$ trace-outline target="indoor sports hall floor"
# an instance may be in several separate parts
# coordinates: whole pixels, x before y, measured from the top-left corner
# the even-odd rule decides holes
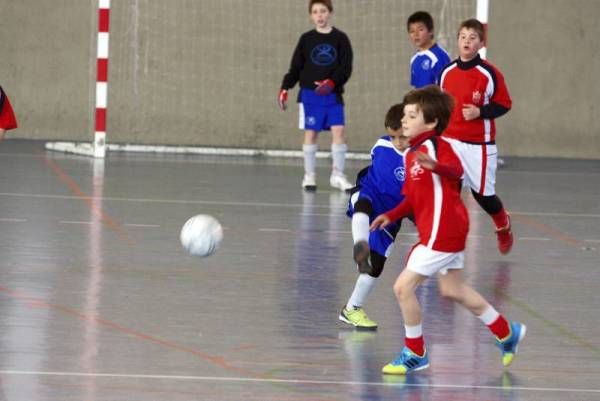
[[[300,190],[301,160],[282,159],[112,154],[104,161],[45,151],[42,143],[10,140],[0,143],[0,401],[76,400],[171,401],[297,401],[400,400],[573,401],[600,400],[600,161],[507,159],[507,166],[499,171],[499,194],[512,213],[517,243],[508,257],[498,253],[490,219],[466,196],[471,215],[471,231],[466,254],[466,273],[469,281],[502,312],[527,324],[528,332],[513,366],[504,371],[491,336],[477,319],[438,296],[435,280],[429,280],[420,293],[432,368],[405,378],[382,376],[379,369],[396,355],[402,344],[402,320],[391,289],[408,246],[415,241],[414,230],[408,223],[399,234],[396,249],[365,309],[381,325],[377,333],[355,332],[336,319],[352,288],[356,275],[352,260],[350,222],[344,214],[347,196],[327,188],[328,161],[320,160],[319,192],[309,195]],[[187,218],[200,212],[217,217],[226,229],[221,250],[203,260],[186,255],[179,246],[178,231]],[[353,175],[366,163],[353,160],[347,168]]]

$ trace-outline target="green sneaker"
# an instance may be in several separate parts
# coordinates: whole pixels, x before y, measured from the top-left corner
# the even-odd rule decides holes
[[[344,306],[341,311],[339,316],[339,320],[353,326],[357,329],[362,330],[377,330],[377,323],[370,319],[362,308],[358,308],[349,310]]]

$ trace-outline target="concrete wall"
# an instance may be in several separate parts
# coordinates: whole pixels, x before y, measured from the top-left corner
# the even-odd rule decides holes
[[[498,120],[498,140],[502,154],[524,156],[547,156],[600,159],[600,121],[598,117],[600,101],[600,85],[597,78],[600,73],[600,29],[598,23],[600,16],[600,0],[491,0],[488,59],[504,72],[514,103],[512,111]]]
[[[302,137],[297,128],[296,107],[283,114],[277,110],[275,96],[299,34],[310,29],[305,0],[120,0],[112,1],[108,107],[108,142],[297,149]],[[594,80],[600,65],[597,19],[600,15],[600,0],[496,0],[491,2],[489,59],[504,72],[514,100],[514,109],[498,121],[498,139],[502,155],[571,157],[600,159],[599,125],[594,119],[600,87]],[[92,135],[95,68],[96,0],[0,0],[0,55],[0,83],[7,90],[21,126],[11,136],[39,139],[90,140]],[[474,0],[371,0],[337,0],[334,23],[349,34],[355,50],[355,72],[347,87],[347,131],[351,150],[366,151],[383,131],[382,120],[388,107],[401,99],[408,86],[408,61],[413,51],[406,38],[405,19],[415,9],[427,9],[435,16],[438,39],[455,56],[455,33],[459,21],[474,15]],[[327,133],[319,141],[324,145],[330,143]]]
[[[50,1],[28,0],[0,0],[0,78],[0,83],[8,94],[16,114],[20,129],[10,133],[9,137],[54,139],[73,138],[90,138],[92,113],[90,108],[95,64],[95,37],[91,35],[96,23],[94,9],[96,0],[54,0]]]

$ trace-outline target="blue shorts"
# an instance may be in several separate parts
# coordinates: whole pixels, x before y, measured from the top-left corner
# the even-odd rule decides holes
[[[299,113],[299,128],[303,130],[309,130],[318,131],[328,130],[333,126],[345,126],[344,105],[337,102],[337,95],[333,93],[324,96],[316,94],[313,90],[302,89],[300,94]]]
[[[371,250],[387,258],[391,253],[393,249],[393,244],[400,227],[400,223],[392,223],[382,230],[376,230],[371,232],[369,236],[369,246]],[[351,196],[348,203],[348,208],[346,213],[349,217],[353,216],[355,203],[360,199],[366,199],[371,203],[373,210],[372,215],[369,216],[369,222],[372,222],[374,218],[381,214],[386,212],[397,206],[397,204],[391,205],[384,204],[368,187],[362,186],[355,192]]]

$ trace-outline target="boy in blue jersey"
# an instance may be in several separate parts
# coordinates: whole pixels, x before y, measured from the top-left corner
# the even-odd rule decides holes
[[[373,330],[377,329],[377,323],[368,318],[362,307],[365,301],[375,284],[375,280],[382,273],[386,259],[391,253],[396,235],[400,228],[400,222],[388,226],[383,230],[370,231],[369,227],[373,218],[395,206],[403,199],[402,190],[405,175],[404,152],[408,147],[408,139],[403,136],[401,119],[404,115],[402,103],[391,107],[385,116],[385,125],[388,135],[380,137],[371,150],[371,165],[358,172],[357,185],[352,191],[347,212],[348,216],[352,218],[352,232],[354,244],[354,258],[358,267],[359,275],[352,294],[339,315],[340,320],[353,326],[358,329]]]
[[[410,62],[411,78],[411,85],[416,88],[420,88],[432,84],[439,84],[439,76],[442,70],[450,61],[449,54],[434,41],[434,25],[432,16],[427,12],[423,11],[419,11],[412,14],[407,21],[407,30],[411,41],[418,51],[413,55]]]
[[[330,185],[343,191],[348,191],[353,187],[344,174],[345,160],[347,148],[344,131],[345,121],[343,96],[344,86],[350,77],[352,71],[353,51],[347,34],[329,24],[333,9],[331,0],[309,0],[309,15],[316,28],[301,35],[291,60],[289,69],[283,78],[278,97],[279,107],[283,110],[287,109],[288,91],[299,82],[300,90],[298,95],[299,109],[299,128],[305,131],[303,147],[305,173],[302,183],[303,190],[312,191],[316,190],[316,156],[318,148],[317,142],[318,132],[329,129],[332,134],[331,154],[332,158],[332,171],[330,177]]]

